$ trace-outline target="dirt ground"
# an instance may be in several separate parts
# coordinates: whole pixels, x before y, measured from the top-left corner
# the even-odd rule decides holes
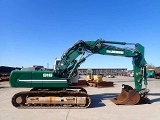
[[[53,120],[106,120],[158,120],[160,119],[160,114],[159,116],[160,110],[160,79],[149,78],[148,81],[148,89],[150,89],[150,91],[148,97],[150,100],[151,104],[133,105],[116,105],[109,100],[110,98],[114,98],[120,93],[122,88],[122,84],[127,84],[133,87],[134,87],[134,84],[133,77],[129,77],[117,76],[119,77],[111,78],[104,78],[102,79],[106,81],[110,81],[114,82],[114,87],[100,88],[88,87],[84,87],[87,91],[91,98],[91,104],[89,108],[83,109],[18,109],[12,106],[11,101],[13,95],[18,92],[23,91],[29,90],[30,89],[22,88],[11,88],[8,81],[6,81],[0,82],[0,120]],[[80,76],[84,77],[85,80],[85,76]]]

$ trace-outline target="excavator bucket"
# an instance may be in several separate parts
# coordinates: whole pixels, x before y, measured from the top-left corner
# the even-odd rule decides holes
[[[134,90],[131,86],[125,85],[123,84],[122,86],[125,88],[122,88],[122,90],[119,96],[116,98],[111,99],[111,101],[117,105],[133,105],[138,104],[139,100],[140,102],[140,97],[139,93]]]

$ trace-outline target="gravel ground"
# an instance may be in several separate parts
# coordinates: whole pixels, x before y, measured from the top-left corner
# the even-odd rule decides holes
[[[152,78],[148,79],[148,89],[150,89],[150,93],[149,93],[148,97],[151,101],[150,100],[151,104],[135,105],[116,105],[108,99],[113,98],[117,96],[121,91],[121,85],[123,84],[127,84],[134,87],[133,77],[127,77],[119,76],[115,78],[104,78],[102,79],[106,81],[110,81],[114,82],[114,87],[103,88],[99,88],[87,87],[85,88],[88,92],[91,98],[91,104],[89,108],[85,109],[18,109],[12,106],[11,101],[12,96],[17,92],[29,90],[30,89],[20,88],[12,88],[10,87],[8,82],[6,81],[0,82],[0,120],[53,120],[106,120],[158,120],[160,119],[160,114],[159,116],[160,110],[160,79],[156,79]]]

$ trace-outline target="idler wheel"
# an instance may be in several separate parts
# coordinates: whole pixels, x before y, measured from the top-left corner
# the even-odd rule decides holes
[[[18,93],[19,94],[15,94],[12,98],[12,102],[13,106],[18,107],[24,105],[25,105],[26,101],[26,100],[25,96]]]

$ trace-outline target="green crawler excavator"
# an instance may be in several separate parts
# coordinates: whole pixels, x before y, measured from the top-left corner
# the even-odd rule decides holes
[[[144,56],[144,48],[140,43],[133,44],[136,48],[122,48],[114,46],[112,44],[122,45],[126,45],[130,43],[122,42],[107,41],[100,39],[95,41],[84,41],[80,40],[77,42],[64,53],[59,61],[58,60],[54,70],[53,71],[41,70],[35,70],[25,71],[21,70],[17,71],[12,71],[10,78],[10,83],[11,87],[32,88],[30,91],[23,91],[16,94],[12,97],[12,103],[14,107],[21,108],[30,108],[43,107],[64,108],[68,107],[73,108],[86,108],[90,106],[91,100],[85,89],[81,87],[77,87],[76,85],[78,82],[78,73],[77,68],[91,55],[97,54],[106,55],[118,56],[127,57],[131,57],[134,71],[134,80],[135,86],[134,90],[130,85],[123,85],[122,92],[118,97],[110,100],[116,104],[125,105],[134,105],[139,103],[143,101],[144,102],[148,101],[147,95],[149,91],[147,88],[146,67],[146,62]],[[144,87],[141,85],[144,81]]]

